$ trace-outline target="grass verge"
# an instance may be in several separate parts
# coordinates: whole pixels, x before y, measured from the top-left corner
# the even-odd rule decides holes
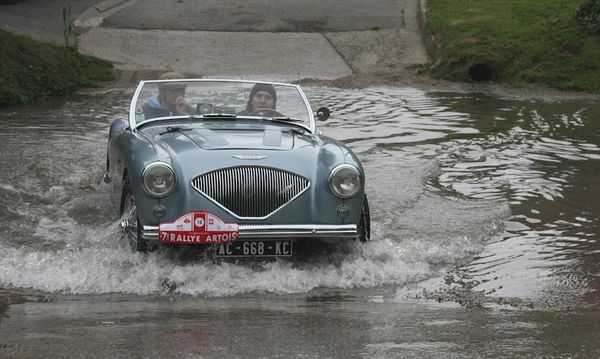
[[[433,77],[456,81],[488,80],[519,86],[531,84],[550,86],[562,90],[574,90],[600,94],[600,37],[586,34],[585,30],[574,18],[584,0],[506,0],[500,1],[478,0],[427,0],[428,9],[425,21],[425,30],[432,40],[435,64],[429,71]]]
[[[27,103],[42,97],[68,94],[81,87],[93,87],[100,81],[107,81],[112,79],[112,65],[107,62],[97,59],[80,55],[71,49],[48,44],[0,30],[0,93],[0,106]]]

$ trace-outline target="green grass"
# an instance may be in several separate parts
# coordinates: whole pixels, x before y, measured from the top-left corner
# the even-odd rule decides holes
[[[436,63],[430,70],[432,76],[454,81],[471,81],[468,71],[474,64],[485,63],[493,70],[493,81],[517,86],[531,84],[550,86],[562,90],[574,90],[600,93],[600,37],[586,34],[585,29],[576,22],[575,15],[583,0],[427,0],[426,32],[431,35],[437,44]]]
[[[81,87],[91,87],[96,85],[98,81],[112,80],[112,65],[104,61],[89,57],[81,56],[71,49],[47,44],[0,30],[0,92],[0,106],[27,103],[42,97],[68,94]]]

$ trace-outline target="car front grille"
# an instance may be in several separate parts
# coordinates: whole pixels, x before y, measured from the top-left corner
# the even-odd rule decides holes
[[[260,166],[241,166],[215,170],[196,177],[192,180],[192,185],[195,189],[240,218],[264,218],[291,201],[307,189],[310,184],[309,180],[296,174],[278,169]]]

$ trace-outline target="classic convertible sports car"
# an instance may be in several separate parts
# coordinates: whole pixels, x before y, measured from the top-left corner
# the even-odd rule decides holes
[[[233,80],[178,79],[140,82],[131,101],[128,119],[116,119],[110,127],[105,181],[111,184],[112,200],[121,215],[121,226],[133,251],[148,251],[160,245],[198,245],[212,251],[219,257],[268,257],[291,256],[297,246],[305,246],[318,241],[327,243],[346,240],[368,241],[370,234],[369,208],[364,190],[365,176],[361,164],[353,152],[341,143],[317,133],[315,119],[326,120],[330,111],[324,107],[314,113],[299,85]]]

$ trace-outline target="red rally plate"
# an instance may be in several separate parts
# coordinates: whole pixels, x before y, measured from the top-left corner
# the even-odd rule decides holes
[[[180,216],[177,220],[171,223],[161,223],[159,226],[159,239],[162,243],[171,244],[218,244],[234,242],[239,238],[239,226],[235,223],[226,223],[220,218],[211,212],[203,211],[193,211]]]

